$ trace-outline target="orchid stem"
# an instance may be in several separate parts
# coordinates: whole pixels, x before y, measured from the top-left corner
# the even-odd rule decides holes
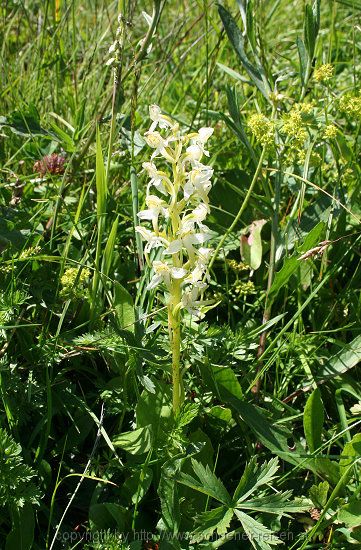
[[[175,307],[181,302],[181,284],[179,280],[174,280],[172,286],[172,290],[170,302],[168,310],[169,320],[169,324],[171,331],[172,366],[173,399],[173,410],[175,415],[177,414],[181,405],[182,385],[180,363],[181,339],[181,327],[180,308]]]

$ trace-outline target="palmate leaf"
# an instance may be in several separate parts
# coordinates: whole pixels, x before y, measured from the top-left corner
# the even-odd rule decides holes
[[[212,498],[231,508],[233,504],[231,497],[223,484],[210,469],[208,465],[205,467],[199,462],[192,458],[192,467],[199,480],[198,480],[187,474],[181,473],[177,479],[177,481],[193,489],[203,493]]]
[[[310,502],[306,500],[293,501],[289,501],[293,491],[287,491],[282,493],[277,493],[256,498],[237,504],[237,508],[244,510],[249,510],[263,512],[281,516],[283,515],[287,516],[291,513],[298,513],[310,509]]]
[[[252,546],[257,550],[272,550],[271,546],[280,544],[281,542],[273,533],[273,532],[256,520],[248,515],[236,509],[235,513],[240,521],[244,530],[247,535]]]
[[[257,463],[255,457],[247,464],[240,481],[234,493],[233,498],[238,504],[244,501],[259,487],[263,485],[266,485],[273,480],[278,469],[278,457],[271,459],[267,464],[266,462],[260,466]]]
[[[212,510],[201,513],[197,517],[197,521],[200,525],[193,532],[191,542],[198,542],[211,537],[214,532],[221,536],[226,534],[234,513],[233,510],[223,505]]]

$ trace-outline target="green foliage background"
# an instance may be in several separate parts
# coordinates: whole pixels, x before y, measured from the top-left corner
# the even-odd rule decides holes
[[[357,548],[360,544],[360,380],[358,366],[361,355],[360,316],[360,145],[361,113],[359,39],[361,4],[356,0],[309,2],[299,0],[227,1],[218,4],[210,0],[149,1],[65,0],[4,0],[0,8],[1,50],[0,139],[0,547],[7,550],[151,548],[249,548],[268,550],[286,534],[286,548]],[[214,171],[210,222],[216,250],[207,297],[217,303],[199,323],[185,317],[182,347],[186,400],[178,419],[171,411],[170,360],[164,297],[146,289],[151,269],[143,263],[141,244],[134,231],[138,210],[143,208],[146,183],[142,165],[150,156],[142,136],[149,126],[148,105],[155,102],[189,132],[207,124],[216,128],[209,147]],[[116,72],[106,62],[119,25],[122,30],[123,43]],[[45,155],[59,154],[52,170],[46,170]],[[141,10],[154,14],[151,32]]]

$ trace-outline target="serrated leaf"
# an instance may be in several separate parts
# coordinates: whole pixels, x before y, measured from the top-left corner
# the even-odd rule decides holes
[[[239,504],[247,499],[250,495],[254,493],[257,488],[263,485],[266,485],[274,479],[278,469],[278,458],[276,457],[267,462],[263,463],[260,467],[257,463],[254,456],[246,466],[245,469],[238,485],[234,493],[233,498]]]
[[[193,489],[205,494],[214,499],[229,507],[233,506],[232,500],[227,490],[220,479],[212,472],[208,465],[205,467],[194,459],[192,459],[192,466],[195,473],[198,478],[198,480],[187,474],[182,473],[177,479],[177,481]]]
[[[310,452],[313,453],[321,446],[321,438],[324,419],[324,407],[322,402],[320,389],[316,388],[309,397],[306,403],[304,411],[303,420],[304,430],[306,439]]]
[[[285,515],[287,516],[291,513],[298,513],[306,511],[310,508],[310,503],[306,500],[296,501],[298,500],[290,500],[293,491],[286,491],[286,492],[267,495],[258,498],[250,499],[245,502],[241,502],[237,505],[237,509],[257,511],[281,516]]]
[[[201,525],[193,531],[192,534],[191,542],[201,542],[202,540],[211,538],[215,531],[220,537],[226,534],[233,516],[233,509],[228,509],[225,505],[212,510],[204,512],[198,515],[196,520]]]
[[[235,513],[240,521],[244,530],[247,535],[252,546],[257,550],[271,550],[271,545],[277,545],[281,543],[280,539],[275,536],[272,531],[256,520],[250,516],[236,509]]]
[[[178,533],[181,518],[180,513],[180,505],[176,479],[184,462],[201,451],[204,445],[196,444],[190,444],[187,449],[187,455],[180,457],[174,457],[165,462],[162,467],[160,480],[158,488],[158,494],[161,502],[162,518],[162,528],[166,531],[173,533]]]

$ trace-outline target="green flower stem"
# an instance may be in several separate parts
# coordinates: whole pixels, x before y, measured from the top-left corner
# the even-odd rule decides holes
[[[181,405],[182,395],[182,385],[180,363],[181,337],[181,325],[180,308],[178,306],[181,301],[181,282],[178,280],[173,280],[170,301],[168,309],[168,316],[171,335],[172,363],[173,402],[173,410],[176,415]]]

